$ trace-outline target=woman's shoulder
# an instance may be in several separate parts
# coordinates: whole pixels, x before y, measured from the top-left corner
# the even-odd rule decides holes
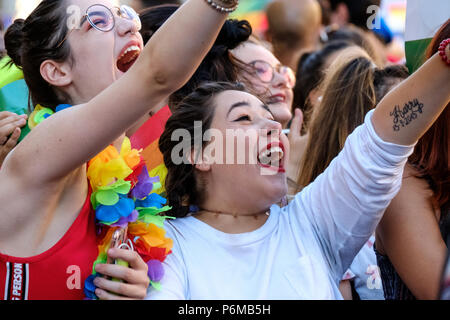
[[[381,254],[385,254],[384,242],[394,238],[401,237],[405,238],[413,229],[414,234],[418,230],[424,230],[425,226],[429,232],[439,231],[434,227],[439,225],[440,211],[436,206],[433,199],[433,193],[426,179],[421,177],[418,170],[414,166],[407,164],[404,170],[401,188],[398,193],[393,199],[386,210],[377,228],[376,233],[377,251]]]
[[[172,238],[175,242],[179,239],[185,239],[189,238],[198,233],[195,231],[200,231],[202,227],[202,223],[199,223],[199,221],[191,215],[180,218],[169,218],[164,221],[164,228],[167,237]]]
[[[381,222],[378,229],[389,226],[393,227],[394,225],[398,228],[408,228],[408,225],[413,224],[419,224],[426,219],[436,219],[437,223],[439,220],[439,211],[433,200],[433,193],[426,179],[421,177],[418,170],[409,164],[407,164],[404,170],[401,188],[396,196],[394,197],[386,211]]]
[[[438,215],[436,217],[439,221],[438,211],[439,211],[434,202],[434,194],[430,186],[430,182],[427,177],[420,174],[419,170],[412,165],[408,163],[405,167],[402,180],[402,185],[399,193],[397,197],[395,197],[393,201],[398,201],[411,203],[412,207],[417,204],[422,204],[422,206],[425,206],[430,209]]]
[[[430,187],[429,180],[428,182],[427,177],[423,176],[417,168],[409,163],[407,163],[404,168],[402,179],[402,189],[406,189],[409,191],[414,191],[432,196],[433,193]]]

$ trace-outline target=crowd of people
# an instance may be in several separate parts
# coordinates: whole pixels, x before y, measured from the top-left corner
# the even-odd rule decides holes
[[[18,71],[25,81],[30,98],[23,115],[10,110],[0,111],[0,291],[6,299],[232,299],[333,299],[366,300],[440,299],[443,288],[442,275],[447,261],[450,218],[450,19],[435,33],[419,69],[412,73],[399,61],[392,61],[388,48],[391,37],[388,30],[370,30],[367,26],[367,6],[380,5],[380,0],[271,0],[266,9],[268,27],[264,35],[256,35],[248,21],[228,18],[239,5],[239,0],[136,1],[116,7],[113,0],[43,0],[26,19],[16,19],[4,34],[5,50],[0,75]],[[134,146],[138,138],[154,137],[156,144],[150,153]],[[155,157],[165,170],[151,171]],[[160,121],[161,111],[171,115]],[[23,138],[25,127],[31,131]]]

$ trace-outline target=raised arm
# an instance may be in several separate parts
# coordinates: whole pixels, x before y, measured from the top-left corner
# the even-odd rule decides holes
[[[438,117],[450,100],[450,67],[444,63],[437,52],[419,69],[406,80],[388,94],[382,100],[376,108],[372,120],[375,130],[380,137],[385,141],[403,145],[410,145],[415,143],[428,129]],[[446,49],[447,56],[450,58],[449,44]]]
[[[87,161],[122,134],[137,120],[148,111],[149,107],[155,105],[183,85],[192,75],[212,45],[227,15],[214,9],[204,0],[189,0],[158,30],[146,46],[138,60],[126,74],[86,104],[73,107],[60,112],[43,121],[14,151],[4,163],[4,169],[17,175],[25,176],[41,183],[54,180],[64,176]]]
[[[400,189],[403,170],[408,157],[412,153],[414,144],[439,115],[448,103],[450,98],[450,69],[436,54],[412,76],[396,88],[372,111],[366,117],[365,124],[357,128],[347,139],[344,148],[323,173],[317,177],[315,181],[303,189],[290,205],[297,212],[293,216],[301,223],[307,218],[311,223],[316,238],[322,249],[336,280],[340,278],[362,246],[372,234],[390,202]],[[406,104],[412,108],[407,107],[403,113],[395,114],[396,106]]]

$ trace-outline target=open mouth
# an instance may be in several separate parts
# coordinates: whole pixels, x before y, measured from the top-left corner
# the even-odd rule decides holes
[[[259,153],[257,159],[258,163],[261,167],[266,168],[273,170],[277,172],[285,172],[283,160],[285,152],[284,151],[284,146],[279,142],[275,143],[271,143]]]
[[[282,94],[277,94],[270,97],[269,96],[268,102],[269,104],[284,103],[286,102],[286,95]]]
[[[140,55],[141,51],[140,47],[136,45],[130,45],[124,49],[122,53],[119,57],[117,61],[117,67],[121,72],[126,73],[136,61]]]

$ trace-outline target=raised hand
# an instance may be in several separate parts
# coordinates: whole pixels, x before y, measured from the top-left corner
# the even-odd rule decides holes
[[[25,126],[26,124],[27,115],[18,115],[14,113],[6,111],[2,111],[4,112],[0,112],[0,167],[6,157],[12,149],[16,146],[21,133],[21,127]]]

